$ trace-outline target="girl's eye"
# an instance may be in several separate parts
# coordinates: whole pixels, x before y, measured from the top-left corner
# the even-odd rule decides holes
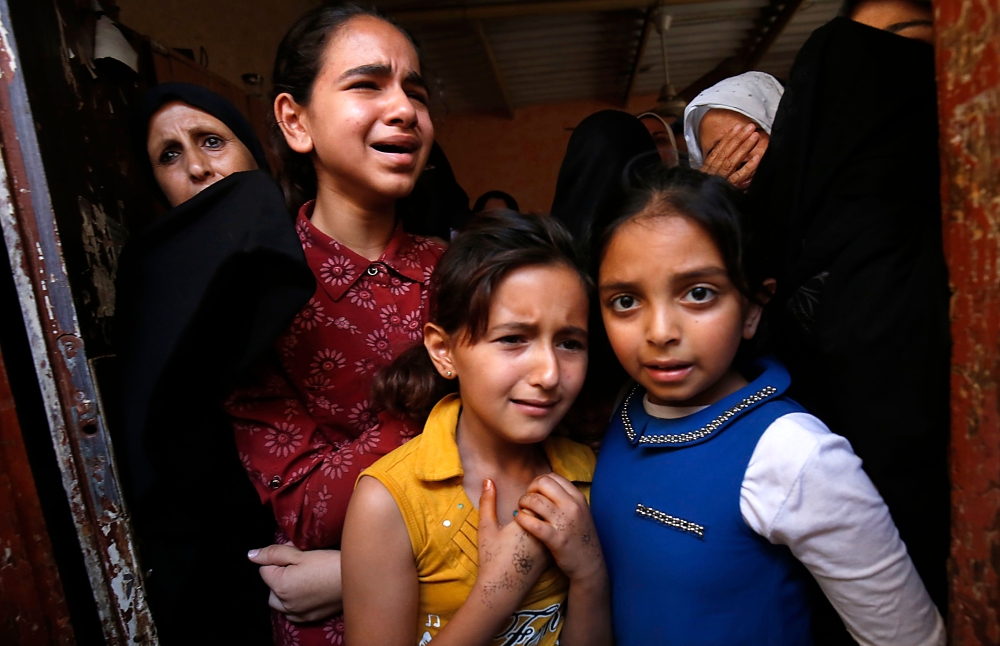
[[[685,300],[696,303],[705,303],[711,301],[717,293],[709,287],[699,286],[688,291],[684,299]]]
[[[224,145],[225,141],[220,137],[213,135],[206,137],[204,145],[210,148],[216,149],[220,148]]]
[[[410,92],[406,95],[411,99],[417,101],[423,104],[428,104],[429,99],[426,95],[419,92]]]
[[[615,296],[611,301],[611,308],[617,312],[624,312],[633,309],[637,304],[636,299],[632,296],[626,295]]]
[[[586,345],[582,342],[578,340],[574,339],[568,339],[563,341],[559,345],[559,347],[566,350],[575,351],[586,351]]]
[[[524,337],[517,335],[509,335],[496,339],[496,342],[506,345],[515,345],[524,342]]]

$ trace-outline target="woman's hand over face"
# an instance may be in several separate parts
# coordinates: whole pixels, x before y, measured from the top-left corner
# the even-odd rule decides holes
[[[726,178],[739,190],[744,191],[748,188],[768,143],[761,141],[761,135],[757,132],[754,123],[744,125],[738,124],[730,129],[708,154],[701,169],[705,173]]]
[[[529,486],[527,491],[518,502],[519,508],[516,522],[545,545],[551,552],[558,566],[572,581],[604,576],[605,566],[602,552],[586,498],[570,481],[560,475],[553,473],[537,477]]]

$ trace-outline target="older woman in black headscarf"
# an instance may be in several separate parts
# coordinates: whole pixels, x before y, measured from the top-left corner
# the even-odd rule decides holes
[[[208,187],[236,172],[269,169],[264,149],[243,114],[224,98],[206,88],[186,83],[166,83],[155,87],[144,96],[133,118],[132,142],[136,160],[150,184],[150,188],[161,202],[174,208]]]
[[[116,342],[122,377],[120,437],[126,450],[119,450],[144,567],[153,570],[147,584],[162,643],[270,643],[268,592],[245,553],[273,538],[273,521],[260,504],[239,460],[229,423],[218,406],[233,380],[262,354],[314,291],[314,282],[280,189],[270,176],[264,150],[243,115],[222,97],[195,85],[170,83],[152,89],[137,108],[133,122],[135,158],[161,203],[174,208],[151,222],[125,246],[117,273]]]
[[[840,17],[815,31],[799,53],[775,120],[768,149],[748,193],[770,233],[778,290],[771,307],[775,346],[793,377],[792,395],[836,432],[848,439],[886,503],[925,585],[944,615],[947,596],[945,565],[949,549],[949,487],[947,469],[949,418],[949,290],[942,241],[934,50],[930,45]]]

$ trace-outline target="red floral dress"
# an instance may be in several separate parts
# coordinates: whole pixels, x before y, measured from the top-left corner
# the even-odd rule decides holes
[[[301,208],[296,223],[307,261],[317,279],[317,291],[276,342],[273,356],[260,364],[251,382],[236,389],[225,405],[232,421],[240,457],[264,504],[271,506],[279,527],[279,540],[288,540],[300,549],[338,548],[348,503],[359,473],[419,431],[417,425],[388,414],[373,411],[370,395],[373,373],[420,339],[426,321],[429,278],[444,248],[431,240],[408,234],[399,225],[378,261],[369,261],[318,230],[309,221],[314,203],[309,202]],[[278,612],[274,618],[276,645],[342,644],[344,619],[339,616],[318,624],[294,625]]]

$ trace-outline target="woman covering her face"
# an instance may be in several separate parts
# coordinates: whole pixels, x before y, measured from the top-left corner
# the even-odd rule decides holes
[[[766,73],[753,71],[726,79],[700,93],[684,110],[684,132],[690,157],[690,166],[707,173],[724,177],[740,190],[747,190],[770,140],[771,129],[784,89],[777,79]]]
[[[270,171],[263,147],[243,114],[224,98],[206,88],[186,83],[167,83],[156,86],[144,96],[135,117],[133,129],[133,144],[136,149],[135,158],[143,169],[161,202],[172,207],[176,207],[232,173],[259,169]]]

